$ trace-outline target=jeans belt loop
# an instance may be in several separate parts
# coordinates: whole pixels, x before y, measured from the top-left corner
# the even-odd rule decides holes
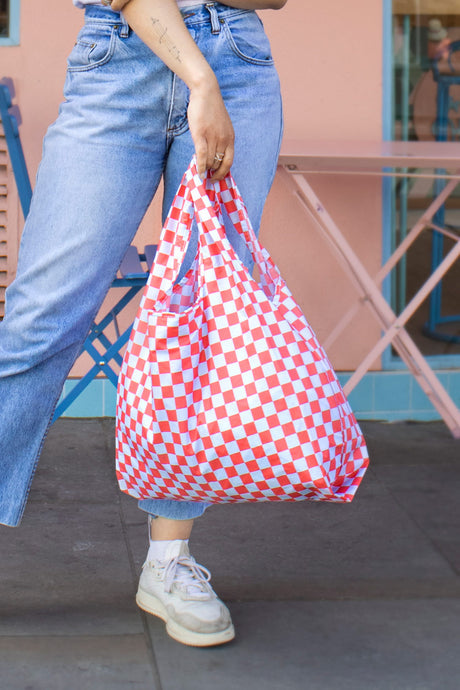
[[[123,15],[120,12],[121,28],[120,33],[120,37],[125,38],[129,37],[130,32],[130,28],[128,23]]]
[[[219,34],[221,30],[221,25],[216,7],[214,2],[206,3],[205,6],[208,11],[210,15],[211,23],[211,34]]]

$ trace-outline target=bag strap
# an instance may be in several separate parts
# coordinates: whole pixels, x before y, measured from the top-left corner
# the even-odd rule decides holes
[[[237,231],[243,238],[259,271],[261,285],[269,287],[280,279],[279,271],[266,249],[262,247],[255,234],[244,203],[235,181],[230,171],[224,179],[213,183],[202,181],[197,172],[195,156],[193,157],[184,177],[190,189],[195,209],[195,215],[200,231],[200,242],[202,247],[210,249],[213,244],[217,246],[218,252],[214,249],[211,253],[219,253],[223,251],[230,251],[232,256],[236,256],[226,236],[221,214],[222,205]]]
[[[162,302],[167,296],[178,277],[191,237],[192,222],[195,214],[195,210],[190,188],[186,185],[184,176],[172,203],[164,223],[157,250],[144,293],[144,308],[155,310],[157,304]]]
[[[223,180],[212,183],[208,179],[202,180],[198,174],[194,155],[183,177],[164,224],[153,266],[146,287],[144,307],[153,309],[166,298],[177,278],[190,241],[193,217],[197,222],[199,233],[199,251],[206,256],[226,254],[232,260],[236,260],[237,256],[226,235],[222,217],[221,206],[223,207],[237,231],[243,238],[259,271],[261,287],[267,287],[266,294],[271,295],[271,286],[280,279],[279,271],[268,253],[260,244],[254,232],[245,206],[233,177],[230,172]]]

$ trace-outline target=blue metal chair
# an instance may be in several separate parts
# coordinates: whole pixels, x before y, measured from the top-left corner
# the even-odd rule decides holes
[[[12,106],[12,102],[10,90],[10,80],[3,80],[0,83],[0,114],[4,133],[15,178],[22,210],[25,218],[28,215],[32,193],[32,190],[21,143],[19,133],[19,112],[17,108]]]
[[[438,60],[433,60],[432,65],[433,77],[437,84],[437,115],[435,123],[435,136],[437,141],[447,141],[454,138],[458,138],[459,133],[449,120],[449,112],[454,104],[458,110],[458,103],[453,104],[450,93],[450,87],[460,83],[460,72],[456,71],[452,63],[452,54],[460,49],[460,40],[452,42],[449,48],[448,64],[451,72],[440,72]],[[460,336],[447,333],[441,330],[442,325],[455,322],[460,322],[460,314],[442,316],[442,280],[431,293],[429,301],[429,314],[428,319],[423,329],[424,333],[430,337],[447,342],[456,343],[460,342]],[[441,233],[433,232],[432,241],[431,270],[435,270],[442,260],[444,252],[444,239]],[[446,227],[445,220],[445,208],[443,205],[434,217],[433,223],[439,227]],[[435,197],[439,194],[445,185],[445,181],[438,178],[435,182]],[[446,171],[436,171],[442,174]]]
[[[122,358],[120,351],[128,340],[131,330],[131,325],[121,333],[118,324],[118,315],[145,285],[157,249],[157,245],[146,245],[144,253],[139,254],[137,248],[131,245],[128,249],[120,266],[119,274],[112,283],[111,288],[129,288],[111,310],[106,313],[98,322],[94,322],[82,349],[90,355],[95,363],[65,397],[60,400],[53,418],[53,423],[83,391],[98,374],[102,373],[117,387],[118,374],[113,368],[113,362],[121,366]],[[11,81],[5,79],[0,82],[0,114],[3,128],[24,217],[28,215],[32,194],[32,190],[19,134],[18,109],[13,107],[11,95],[12,87]],[[114,324],[116,338],[113,343],[109,338],[106,331],[110,324]],[[96,341],[101,345],[102,353],[95,347]]]

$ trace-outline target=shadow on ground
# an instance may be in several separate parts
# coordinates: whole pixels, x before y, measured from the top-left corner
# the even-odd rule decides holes
[[[235,642],[221,648],[197,649],[183,647],[166,636],[162,622],[139,611],[134,602],[137,579],[146,551],[146,523],[134,500],[119,493],[113,472],[113,420],[59,420],[49,434],[22,525],[16,529],[0,529],[0,548],[2,554],[0,612],[0,687],[7,690],[204,690],[208,688],[260,690],[458,690],[460,673],[460,567],[458,494],[460,483],[460,445],[441,423],[424,424],[363,422],[372,463],[353,503],[345,506],[313,503],[213,506],[196,524],[192,541],[193,554],[212,571],[214,587],[230,606],[238,633]]]

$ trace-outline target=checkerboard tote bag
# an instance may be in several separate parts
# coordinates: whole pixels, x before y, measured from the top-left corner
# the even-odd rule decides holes
[[[156,257],[130,337],[119,378],[117,407],[116,472],[121,489],[136,498],[174,499],[191,501],[230,502],[286,500],[351,501],[369,464],[365,441],[328,359],[266,250],[261,247],[252,229],[242,200],[230,174],[220,183],[201,182],[193,159],[172,205],[162,233]],[[222,206],[245,241],[259,270],[260,283],[254,281],[227,240],[221,214]],[[174,284],[189,240],[193,216],[199,228],[199,246],[195,262],[180,282]]]

